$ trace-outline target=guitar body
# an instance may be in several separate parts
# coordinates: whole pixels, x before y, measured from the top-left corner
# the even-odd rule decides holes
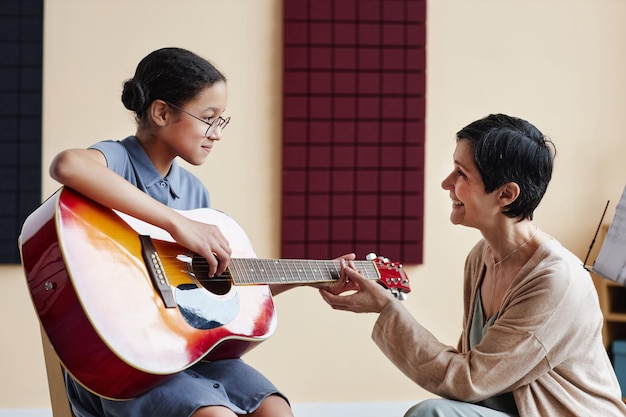
[[[259,342],[268,338],[276,329],[276,317],[269,285],[221,286],[214,292],[198,283],[189,262],[184,260],[188,250],[176,244],[164,231],[139,221],[132,225],[119,214],[88,199],[68,188],[62,188],[36,210],[24,223],[20,240],[22,260],[33,303],[42,325],[63,365],[74,378],[89,390],[101,396],[113,399],[129,399],[146,392],[169,377],[203,359],[214,360],[239,357]],[[142,247],[138,235],[151,235],[179,306],[167,308],[152,281],[142,257]],[[234,221],[222,213],[209,209],[190,212],[191,217],[218,225],[231,244],[233,257],[250,258],[256,257],[247,236]]]

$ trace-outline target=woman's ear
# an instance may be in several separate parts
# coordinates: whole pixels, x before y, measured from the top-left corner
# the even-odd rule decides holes
[[[518,197],[520,193],[520,188],[518,184],[514,182],[509,182],[500,187],[498,199],[502,207],[507,206],[515,201]]]
[[[164,101],[160,100],[154,100],[151,104],[149,108],[149,112],[150,118],[156,126],[165,126],[167,123],[169,115],[169,106]]]

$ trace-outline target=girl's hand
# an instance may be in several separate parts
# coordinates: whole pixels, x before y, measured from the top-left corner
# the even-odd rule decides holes
[[[176,226],[170,233],[177,243],[205,258],[209,265],[208,273],[209,277],[223,273],[226,269],[229,263],[232,252],[228,240],[221,232],[218,226],[201,222],[179,215],[175,223]]]

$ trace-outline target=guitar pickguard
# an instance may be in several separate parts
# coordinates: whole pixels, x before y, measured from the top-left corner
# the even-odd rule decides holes
[[[182,316],[189,325],[197,329],[204,330],[214,329],[225,325],[230,322],[239,314],[240,308],[239,298],[237,294],[237,289],[233,286],[230,292],[224,295],[217,295],[213,294],[204,288],[193,284],[181,284],[175,290],[175,298]]]

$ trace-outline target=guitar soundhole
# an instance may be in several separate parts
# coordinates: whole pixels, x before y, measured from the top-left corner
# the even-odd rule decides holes
[[[193,272],[198,281],[210,292],[217,295],[223,295],[228,293],[233,285],[229,274],[226,272],[220,275],[212,277],[208,277],[208,264],[204,257],[194,254],[192,262],[192,266]]]

